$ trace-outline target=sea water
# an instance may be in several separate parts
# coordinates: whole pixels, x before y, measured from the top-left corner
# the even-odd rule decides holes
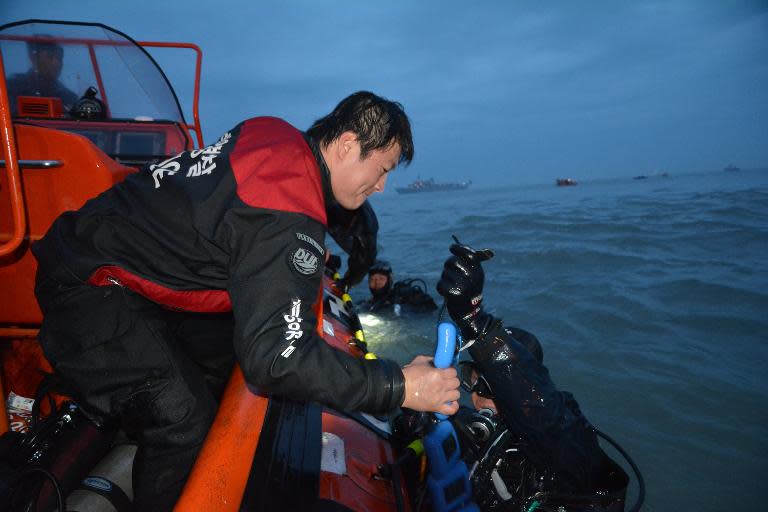
[[[495,257],[484,265],[486,273],[485,306],[493,315],[536,334],[544,346],[545,362],[559,388],[573,392],[587,417],[628,451],[642,471],[647,486],[644,511],[768,511],[768,295],[768,171],[740,171],[586,182],[573,187],[539,186],[472,187],[463,191],[398,196],[392,189],[371,199],[380,223],[379,254],[393,265],[396,279],[422,278],[436,300],[435,287],[453,235],[473,247],[494,249]],[[436,314],[418,318],[363,316],[371,350],[405,364],[416,354],[433,351]],[[364,283],[352,291],[353,298],[362,299],[368,294]],[[638,489],[633,483],[627,503],[633,503]],[[606,446],[615,459],[621,457]]]

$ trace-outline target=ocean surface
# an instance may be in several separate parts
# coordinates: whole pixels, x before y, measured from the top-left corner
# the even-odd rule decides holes
[[[588,418],[630,452],[646,481],[646,511],[768,511],[768,225],[768,171],[742,171],[586,182],[574,187],[536,186],[473,187],[465,191],[400,196],[391,188],[371,199],[380,221],[380,257],[391,261],[398,279],[421,277],[437,301],[435,286],[454,234],[465,244],[494,249],[496,257],[486,264],[485,305],[494,315],[536,334],[544,345],[545,361],[558,388],[573,392]],[[417,354],[432,352],[437,314],[419,318],[364,317],[369,344],[373,351],[405,363]],[[367,296],[367,285],[361,284],[351,294],[358,300]],[[408,183],[412,171],[399,170],[398,183]],[[632,484],[627,504],[634,503],[638,487]],[[620,456],[607,445],[606,450],[619,460]]]

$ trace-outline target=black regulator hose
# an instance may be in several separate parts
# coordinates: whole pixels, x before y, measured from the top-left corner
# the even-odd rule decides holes
[[[638,497],[633,507],[628,512],[638,512],[643,504],[645,496],[645,486],[644,479],[638,467],[628,453],[612,438],[595,427],[591,426],[597,435],[605,440],[615,448],[625,459],[631,467],[637,478],[638,484]]]
[[[639,512],[645,497],[645,486],[644,479],[638,467],[628,453],[620,446],[618,442],[592,425],[591,427],[597,436],[601,437],[614,447],[624,458],[631,467],[638,481],[638,497],[633,507],[625,512]],[[531,505],[526,510],[549,510],[540,506],[542,502],[552,498],[571,499],[591,499],[594,495],[585,495],[563,494],[547,492],[538,492],[532,498]]]
[[[57,503],[57,512],[65,512],[65,503],[60,483],[54,474],[47,470],[41,467],[30,467],[22,472],[19,477],[19,481],[36,473],[41,473],[49,480],[55,490]]]

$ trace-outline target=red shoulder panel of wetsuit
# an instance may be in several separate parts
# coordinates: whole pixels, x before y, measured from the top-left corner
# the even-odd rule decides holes
[[[230,156],[230,160],[237,186],[237,193],[241,200],[252,207],[278,210],[304,214],[327,226],[327,223],[320,170],[312,152],[300,131],[282,119],[271,117],[257,117],[245,121]]]

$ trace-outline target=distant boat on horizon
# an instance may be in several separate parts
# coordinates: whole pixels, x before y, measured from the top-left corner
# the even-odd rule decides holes
[[[466,189],[470,186],[472,182],[471,180],[459,182],[435,182],[433,178],[425,180],[418,178],[415,181],[404,187],[396,187],[395,190],[400,194],[404,194],[426,192],[434,192],[443,191],[462,190]]]
[[[634,180],[644,180],[653,177],[668,177],[669,173],[665,171],[655,171],[647,175],[644,174],[633,177]]]
[[[557,178],[556,181],[556,185],[559,186],[573,186],[578,185],[578,182],[570,178]]]
[[[726,172],[737,172],[742,170],[738,167],[732,164],[728,164],[723,170]]]

